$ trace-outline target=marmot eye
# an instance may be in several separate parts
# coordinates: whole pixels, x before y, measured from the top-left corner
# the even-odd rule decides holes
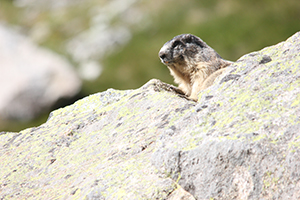
[[[176,40],[178,41],[176,41],[172,44],[172,48],[176,48],[174,47],[181,45],[182,43],[183,42]]]

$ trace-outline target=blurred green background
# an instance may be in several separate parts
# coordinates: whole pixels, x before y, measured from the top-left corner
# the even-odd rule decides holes
[[[182,1],[174,0],[141,0],[134,3],[135,9],[145,16],[142,21],[129,27],[132,35],[131,39],[126,45],[114,50],[101,59],[103,70],[99,78],[92,80],[84,80],[82,90],[79,97],[103,91],[109,88],[113,88],[122,90],[138,88],[151,79],[156,78],[168,83],[174,83],[167,68],[161,63],[157,55],[162,45],[176,35],[184,33],[191,33],[200,37],[210,46],[214,48],[224,59],[234,61],[243,55],[283,41],[300,30],[300,0],[186,0]],[[10,24],[19,26],[24,34],[30,35],[31,31],[36,24],[46,23],[50,31],[47,37],[37,43],[67,57],[77,68],[77,64],[66,50],[65,45],[69,38],[91,27],[91,19],[95,8],[107,4],[109,0],[86,0],[63,7],[50,9],[48,4],[38,8],[34,7],[18,6],[12,0],[0,0],[0,20]],[[45,121],[49,113],[45,113],[41,118],[26,123],[14,122],[7,123],[2,129],[6,131],[18,131],[27,127],[37,126]],[[116,19],[110,23],[122,23],[122,19]],[[75,18],[77,23],[70,24]]]

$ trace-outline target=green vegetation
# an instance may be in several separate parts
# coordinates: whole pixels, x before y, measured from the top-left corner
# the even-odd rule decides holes
[[[87,95],[105,90],[109,88],[122,89],[133,89],[139,87],[152,78],[156,78],[169,83],[174,83],[167,68],[161,64],[157,54],[162,45],[176,35],[183,33],[192,33],[202,38],[205,42],[216,50],[223,58],[234,61],[243,55],[283,41],[299,30],[300,11],[300,0],[294,0],[281,1],[277,0],[204,0],[200,1],[194,0],[182,1],[170,0],[161,2],[142,0],[137,4],[141,11],[146,13],[149,25],[141,26],[143,28],[132,27],[133,35],[132,40],[120,50],[107,56],[102,62],[104,69],[102,74],[96,81],[84,81],[82,95]],[[69,38],[88,28],[91,24],[90,19],[93,8],[97,5],[106,3],[106,1],[87,0],[81,4],[60,8],[56,10],[49,9],[30,15],[28,9],[14,7],[11,1],[5,0],[0,2],[0,20],[12,24],[19,25],[23,28],[25,33],[29,33],[36,24],[46,24],[50,31],[48,36],[37,42],[69,58],[64,46]],[[9,128],[9,130],[20,130],[20,128]],[[69,60],[76,65],[76,61]]]
[[[152,25],[142,31],[135,33],[133,38],[130,43],[119,52],[107,57],[104,63],[105,69],[102,75],[96,82],[99,87],[95,88],[93,83],[89,83],[85,85],[85,89],[92,93],[112,87],[122,89],[136,88],[152,78],[158,78],[166,82],[172,83],[172,79],[166,67],[160,63],[157,54],[163,44],[174,36],[183,33],[191,33],[199,36],[217,51],[220,55],[226,59],[235,61],[241,56],[247,53],[275,44],[284,40],[299,30],[300,13],[298,12],[300,8],[300,2],[296,0],[291,0],[287,2],[262,0],[264,1],[245,1],[241,2],[236,0],[220,1],[194,1],[180,2],[172,1],[172,7],[166,6],[158,13],[152,13]]]

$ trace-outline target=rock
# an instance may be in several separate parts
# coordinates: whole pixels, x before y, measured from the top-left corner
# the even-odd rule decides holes
[[[186,99],[176,93],[176,88],[157,80],[152,80],[139,89],[122,91],[112,89],[84,98],[69,106],[52,112],[47,122],[36,128],[30,128],[18,133],[4,133],[0,135],[1,145],[1,198],[8,199],[49,198],[68,199],[280,199],[300,199],[300,193],[300,69],[300,31],[284,42],[244,56],[236,62],[220,77],[216,80],[213,86],[200,93],[198,103]]]
[[[0,119],[5,120],[15,119],[20,120],[29,120],[37,116],[48,109],[60,99],[65,98],[70,98],[76,95],[79,91],[81,87],[81,82],[74,71],[71,65],[63,57],[43,48],[37,46],[28,39],[11,28],[0,24],[0,84],[2,87],[0,91]]]

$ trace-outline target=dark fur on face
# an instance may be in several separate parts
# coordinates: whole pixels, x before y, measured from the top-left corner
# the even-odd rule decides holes
[[[173,64],[178,64],[182,66],[192,64],[196,61],[197,62],[208,62],[212,60],[217,58],[221,58],[216,52],[203,41],[200,38],[190,34],[183,34],[175,37],[171,40],[165,43],[161,49],[159,53],[159,56],[162,62],[163,63],[168,66],[175,65]]]

